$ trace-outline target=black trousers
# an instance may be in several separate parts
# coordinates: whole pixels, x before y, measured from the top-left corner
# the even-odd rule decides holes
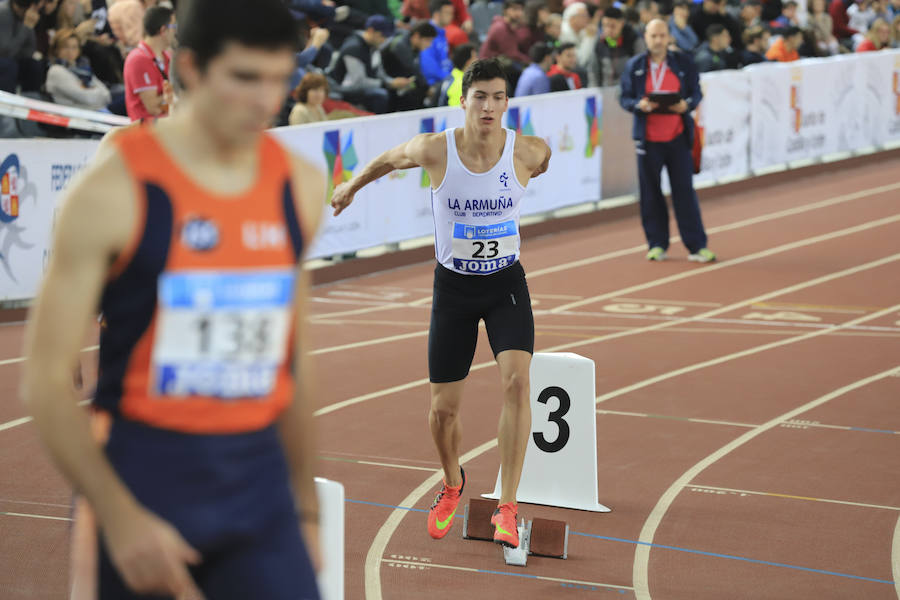
[[[684,244],[690,252],[694,253],[707,246],[707,238],[702,221],[697,195],[693,187],[693,161],[686,135],[682,133],[670,142],[659,142],[637,141],[637,154],[641,218],[649,248],[660,247],[667,250],[669,243],[669,218],[667,204],[661,189],[661,169],[666,166],[672,189],[672,202],[679,231]]]

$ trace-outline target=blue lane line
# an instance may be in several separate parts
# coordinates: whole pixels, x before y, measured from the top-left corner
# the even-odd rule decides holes
[[[648,546],[654,548],[664,549],[706,556],[736,560],[757,564],[772,566],[841,577],[864,581],[894,585],[895,581],[860,576],[849,574],[800,566],[761,560],[732,555],[723,554],[672,546],[651,543],[593,534],[570,531],[572,535],[617,542]],[[348,499],[345,502],[425,513],[429,510],[411,508],[372,502]],[[531,575],[480,570],[479,572],[527,577],[535,577]]]
[[[890,430],[885,430],[869,428],[857,427],[851,427],[848,429],[855,431],[869,432],[880,433],[894,434],[897,432]]]
[[[765,565],[836,576],[864,581],[894,585],[894,581],[866,577],[843,573],[812,568],[743,557],[684,548],[625,539],[571,531],[570,534],[586,537],[645,546],[719,558],[723,558]]]

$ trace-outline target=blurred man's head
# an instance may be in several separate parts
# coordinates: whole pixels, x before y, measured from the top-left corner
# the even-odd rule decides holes
[[[411,29],[409,37],[410,44],[416,52],[420,52],[429,47],[437,36],[437,30],[430,22],[420,22]]]
[[[673,16],[679,23],[686,23],[690,16],[691,4],[686,0],[676,0],[673,5]]]
[[[624,13],[619,9],[615,7],[609,7],[604,11],[601,23],[603,36],[609,40],[617,40],[621,36],[625,23]]]
[[[653,57],[658,59],[666,54],[670,38],[668,25],[662,19],[654,19],[646,26],[644,37],[648,52]]]
[[[270,126],[286,98],[288,78],[295,69],[295,54],[298,35],[295,20],[280,0],[255,0],[252,12],[248,11],[245,0],[191,0],[181,15],[179,37],[180,48],[175,61],[178,73],[186,89],[195,118],[225,144],[249,144],[266,128]]]
[[[725,50],[731,45],[731,36],[727,29],[722,24],[712,24],[706,28],[706,36],[711,50],[718,52]]]
[[[762,13],[762,6],[760,0],[745,0],[741,5],[740,17],[745,24],[749,24],[760,18]]]
[[[556,64],[562,69],[568,71],[574,70],[577,64],[577,55],[575,45],[572,43],[562,43],[557,49]]]
[[[782,15],[786,17],[790,22],[795,22],[797,16],[798,4],[793,0],[788,0],[788,2],[785,2],[782,9]]]
[[[548,44],[540,42],[533,45],[529,50],[529,57],[532,62],[540,67],[546,73],[552,66],[555,59],[555,51],[553,47]]]
[[[742,38],[745,48],[753,52],[760,53],[764,53],[768,47],[769,32],[763,27],[758,25],[749,28],[744,31]]]
[[[365,24],[365,29],[363,32],[363,38],[370,47],[376,48],[382,45],[394,32],[394,24],[392,20],[382,15],[372,15],[367,18]]]
[[[782,35],[785,49],[789,52],[797,50],[803,44],[803,32],[799,27],[791,26],[783,30]]]
[[[165,49],[173,47],[175,42],[177,29],[175,23],[175,15],[172,9],[160,6],[155,6],[148,9],[144,14],[143,21],[144,35],[148,38],[153,38],[160,41]]]
[[[543,28],[545,35],[554,40],[558,40],[561,35],[562,15],[553,12],[548,18]]]
[[[525,17],[523,0],[504,0],[502,14],[503,18],[509,26],[514,28],[523,25]]]
[[[722,11],[724,0],[703,0],[702,5],[703,11],[712,14],[719,13]]]
[[[639,16],[639,20],[641,24],[646,26],[650,21],[659,16],[659,6],[654,0],[640,0],[636,6]]]
[[[477,50],[474,44],[470,43],[465,43],[458,46],[452,51],[451,58],[454,68],[464,72],[477,58]]]
[[[438,27],[444,28],[451,24],[453,21],[455,13],[451,0],[430,0],[429,4],[429,8],[432,19]]]

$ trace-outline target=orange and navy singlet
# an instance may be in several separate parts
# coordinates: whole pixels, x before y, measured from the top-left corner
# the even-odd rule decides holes
[[[96,401],[98,407],[120,417],[169,430],[193,433],[231,433],[258,430],[273,422],[291,399],[293,385],[290,366],[295,272],[304,241],[290,185],[290,163],[285,151],[268,134],[261,139],[257,179],[249,190],[239,195],[218,195],[198,186],[171,160],[149,127],[138,127],[116,139],[120,153],[135,182],[141,216],[132,246],[119,257],[101,300],[107,326],[100,343],[100,371]]]
[[[201,564],[190,571],[207,598],[289,600],[318,598],[314,573],[300,535],[288,466],[275,422],[293,396],[292,353],[294,283],[304,239],[291,190],[290,161],[285,151],[268,135],[260,143],[256,181],[245,194],[219,196],[193,182],[166,153],[150,127],[136,127],[117,138],[118,150],[135,184],[141,216],[131,246],[118,258],[100,302],[107,326],[101,333],[99,377],[95,405],[113,417],[104,452],[119,477],[142,505],[171,524],[204,556]],[[100,536],[97,575],[99,598],[134,598],[116,570]]]

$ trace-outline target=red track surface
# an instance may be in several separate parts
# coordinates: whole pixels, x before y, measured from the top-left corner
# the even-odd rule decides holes
[[[347,486],[347,598],[489,598],[501,591],[522,598],[793,599],[856,598],[892,600],[900,597],[900,294],[900,158],[744,193],[703,206],[711,245],[723,260],[711,266],[687,263],[682,246],[673,242],[668,263],[647,264],[638,222],[627,220],[525,241],[523,259],[535,303],[537,351],[572,351],[593,359],[597,364],[599,500],[614,510],[608,515],[521,504],[520,516],[565,519],[571,527],[568,561],[532,557],[524,570],[506,566],[494,544],[461,540],[461,521],[442,542],[427,537],[424,514],[436,489],[438,463],[427,428],[426,343],[432,264],[422,264],[315,289],[312,323],[319,377],[319,473]],[[22,326],[0,326],[0,599],[66,597],[70,490],[49,464],[16,397]],[[494,440],[499,412],[499,383],[486,338],[482,336],[467,386],[463,412],[467,497],[493,490],[499,459]]]

